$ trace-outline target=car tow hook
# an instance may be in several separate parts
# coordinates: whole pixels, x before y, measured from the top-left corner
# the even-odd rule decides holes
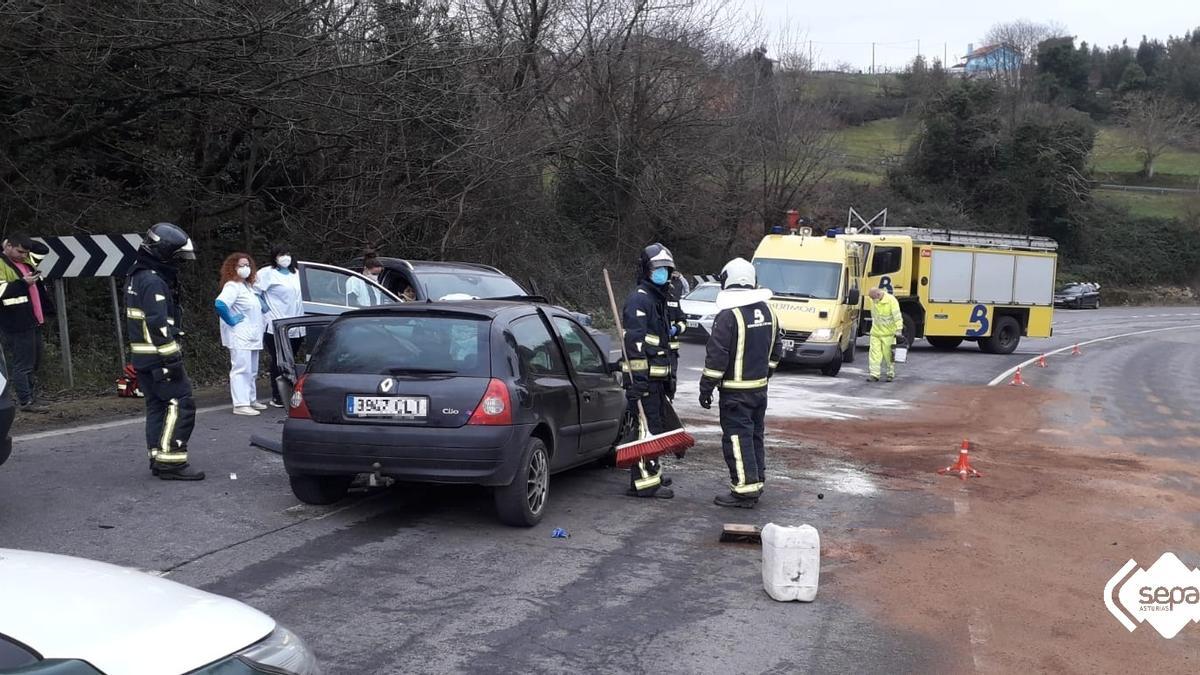
[[[389,487],[395,483],[395,479],[389,476],[385,476],[381,474],[381,463],[375,462],[372,466],[372,473],[369,473],[367,487]]]

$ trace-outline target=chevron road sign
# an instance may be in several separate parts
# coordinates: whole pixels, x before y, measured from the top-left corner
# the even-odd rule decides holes
[[[50,251],[37,266],[47,279],[86,277],[109,277],[125,273],[134,263],[136,252],[142,241],[141,234],[115,234],[111,235],[87,235],[35,238],[45,243]]]
[[[74,381],[68,323],[65,278],[108,278],[114,313],[119,369],[125,365],[124,338],[122,334],[122,315],[119,296],[114,276],[126,274],[135,261],[137,252],[143,237],[138,234],[113,234],[109,235],[87,235],[34,238],[46,245],[49,251],[36,266],[46,279],[54,281],[54,291],[57,307],[60,344],[64,369],[69,386],[74,386]]]

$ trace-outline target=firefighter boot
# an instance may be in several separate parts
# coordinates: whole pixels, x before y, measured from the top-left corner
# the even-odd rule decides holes
[[[714,500],[714,504],[725,507],[753,509],[757,504],[759,496],[745,497],[731,493],[726,493],[718,496]]]
[[[639,491],[631,488],[626,492],[627,496],[645,498],[671,499],[675,496],[673,490],[662,486]]]
[[[150,469],[153,475],[163,480],[196,481],[203,480],[205,476],[204,472],[193,470],[187,462],[177,464],[171,463],[163,463],[150,459]]]

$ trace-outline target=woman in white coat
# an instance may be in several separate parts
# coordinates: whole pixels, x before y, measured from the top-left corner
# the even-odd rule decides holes
[[[278,242],[271,248],[270,255],[273,264],[256,271],[254,286],[262,295],[267,304],[266,333],[264,337],[264,348],[267,353],[271,380],[272,394],[271,406],[281,408],[285,405],[280,396],[277,379],[283,373],[276,362],[273,320],[301,316],[304,312],[298,268],[291,254],[290,246]],[[292,329],[289,335],[293,357],[298,352],[305,334],[303,329]]]
[[[262,301],[253,286],[255,280],[254,261],[247,253],[234,253],[227,258],[221,268],[222,289],[214,304],[220,319],[221,342],[229,350],[231,359],[230,386],[233,405],[233,413],[239,415],[258,415],[267,407],[257,401],[256,389],[259,355],[262,348],[265,325]]]

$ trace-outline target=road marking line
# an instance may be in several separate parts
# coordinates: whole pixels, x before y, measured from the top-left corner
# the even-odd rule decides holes
[[[133,417],[129,418],[113,421],[27,434],[13,437],[13,442],[25,442],[84,432],[96,431],[125,426],[145,423],[145,417]],[[229,409],[228,404],[197,409],[196,416],[216,411]]]
[[[1094,339],[1067,346],[1047,352],[1043,355],[1048,356],[1055,355],[1072,349],[1076,346],[1080,347],[1101,342],[1134,336],[1173,330],[1188,329],[1200,329],[1200,324],[1185,325],[1151,329],[1115,335]],[[1036,362],[1040,356],[1036,356],[1008,369],[989,382],[987,386],[995,386],[1012,376],[1018,368],[1024,368]]]

